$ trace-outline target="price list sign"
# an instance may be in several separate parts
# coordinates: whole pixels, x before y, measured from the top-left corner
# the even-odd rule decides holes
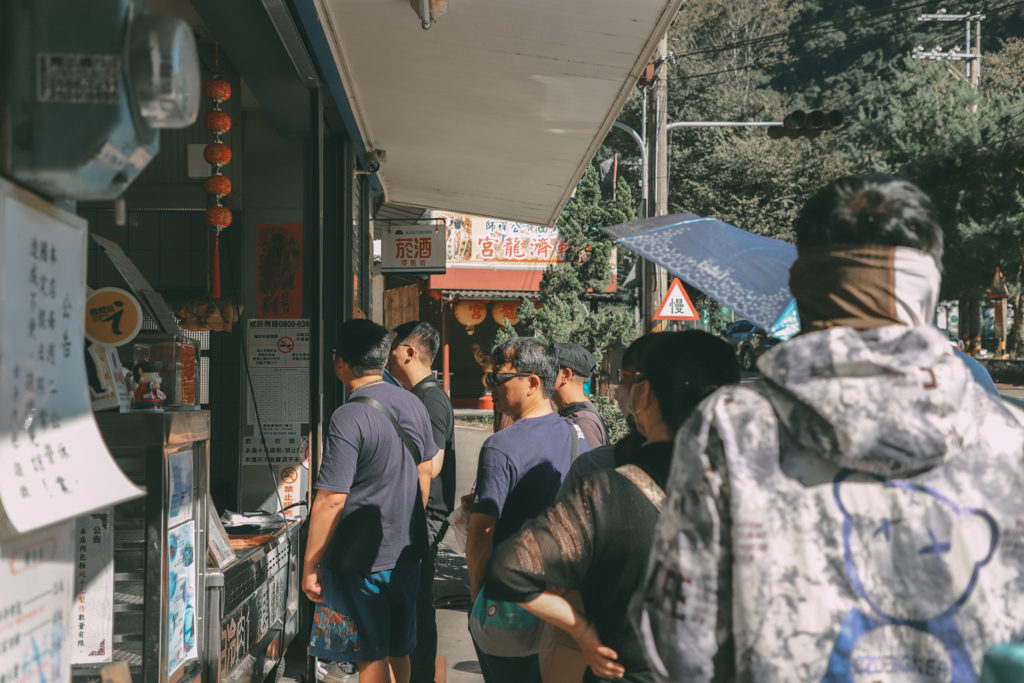
[[[144,494],[130,482],[112,459],[93,419],[89,399],[83,349],[84,326],[86,222],[0,180],[0,423],[0,501],[12,526],[21,534]]]

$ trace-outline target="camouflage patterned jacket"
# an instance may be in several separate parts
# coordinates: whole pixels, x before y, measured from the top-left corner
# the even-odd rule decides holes
[[[894,326],[863,332],[838,328],[798,336],[761,358],[762,378],[750,384],[723,388],[708,398],[677,436],[666,504],[655,537],[644,593],[635,596],[632,612],[658,680],[675,682],[736,681],[744,683],[976,683],[985,649],[1024,635],[1024,415],[980,388],[937,329]]]

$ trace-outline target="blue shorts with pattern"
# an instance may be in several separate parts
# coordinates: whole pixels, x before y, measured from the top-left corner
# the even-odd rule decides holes
[[[419,584],[419,562],[400,566],[390,570],[366,574],[324,570],[322,582],[322,596],[325,602],[317,604],[308,655],[337,662],[369,662],[391,657],[408,656],[416,647],[416,600]]]

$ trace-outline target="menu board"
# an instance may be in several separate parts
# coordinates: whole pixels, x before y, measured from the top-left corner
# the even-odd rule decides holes
[[[65,683],[70,681],[70,637],[75,634],[70,625],[86,614],[84,605],[72,603],[74,589],[72,555],[73,522],[63,522],[35,532],[16,536],[9,530],[5,537],[3,514],[0,510],[0,680],[36,683]]]
[[[84,357],[86,221],[56,208],[41,199],[0,179],[0,392],[0,501],[13,528],[22,534],[145,494],[127,479],[110,456],[92,414]]]

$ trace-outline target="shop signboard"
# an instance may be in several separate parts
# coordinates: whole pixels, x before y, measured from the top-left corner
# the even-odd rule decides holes
[[[85,604],[73,596],[75,587],[72,555],[74,522],[66,521],[15,537],[0,537],[0,680],[39,683],[66,683],[70,682],[71,644],[69,638],[78,634],[70,625],[88,615]],[[0,530],[4,527],[4,516],[0,509]]]
[[[549,265],[565,261],[565,255],[568,245],[560,239],[558,229],[522,223],[442,211],[431,211],[431,217],[446,219],[446,258],[448,267],[533,270],[542,269]]]
[[[93,419],[84,357],[86,221],[56,208],[0,179],[0,331],[0,464],[0,501],[12,526],[22,534],[145,494],[125,477],[111,457]]]
[[[75,574],[75,600],[77,605],[84,606],[84,611],[74,615],[71,637],[74,664],[92,664],[112,661],[113,643],[114,568],[113,561],[113,508],[106,509],[77,518],[75,528],[75,551],[78,555],[78,568]]]
[[[257,225],[257,270],[258,294],[257,315],[262,318],[290,319],[302,317],[303,310],[303,224],[261,223]]]
[[[426,224],[419,225],[392,226],[383,231],[381,243],[381,272],[388,273],[442,274],[446,272],[445,225]]]

